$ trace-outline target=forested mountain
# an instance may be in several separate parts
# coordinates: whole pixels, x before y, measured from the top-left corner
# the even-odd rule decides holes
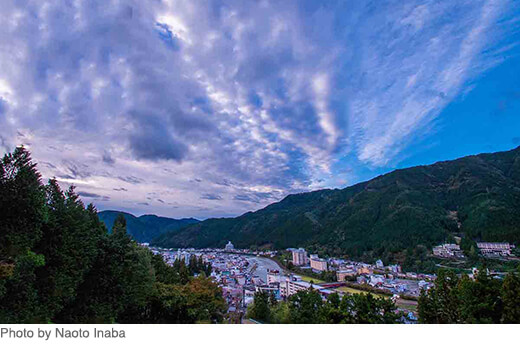
[[[85,207],[72,187],[64,193],[54,178],[44,186],[27,150],[20,147],[11,154],[7,154],[0,162],[0,323],[193,323],[198,321],[213,322],[221,321],[227,309],[221,290],[215,282],[206,276],[212,269],[200,259],[190,259],[189,266],[182,262],[177,262],[172,266],[168,266],[160,255],[155,255],[149,250],[140,246],[127,234],[125,218],[121,215],[114,221],[111,234],[99,219],[94,205]]]
[[[234,218],[211,219],[159,236],[151,244],[167,247],[222,247],[229,239],[238,247],[262,247],[281,248],[302,246],[318,252],[369,259],[380,256],[389,261],[412,259],[432,246],[456,235],[469,242],[475,240],[520,242],[520,147],[510,151],[464,157],[456,160],[397,170],[370,180],[344,189],[324,190],[292,195],[263,209]]]
[[[107,227],[110,231],[115,220],[119,214],[123,214],[126,220],[128,233],[138,242],[148,242],[162,234],[168,231],[173,231],[179,229],[184,226],[200,222],[196,219],[190,218],[176,219],[164,217],[160,217],[155,215],[144,215],[137,217],[129,213],[117,211],[106,210],[98,213],[100,220],[104,222]]]

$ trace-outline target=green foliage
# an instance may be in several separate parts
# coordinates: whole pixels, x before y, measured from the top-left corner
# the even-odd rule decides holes
[[[140,247],[127,232],[126,218],[121,215],[114,220],[112,233],[108,233],[93,205],[85,207],[72,187],[64,193],[54,178],[44,187],[40,181],[40,176],[25,149],[19,148],[12,154],[6,155],[0,163],[0,208],[7,213],[0,214],[0,323],[110,323],[114,322],[127,323],[192,323],[201,320],[215,322],[221,321],[226,306],[219,287],[204,275],[211,273],[211,267],[199,258],[193,258],[189,266],[181,262],[172,267],[165,264],[161,256],[155,256],[148,249]],[[197,273],[202,276],[194,278]]]
[[[183,294],[187,297],[188,313],[188,317],[191,321],[196,322],[200,321],[205,322],[217,323],[222,321],[224,313],[227,309],[227,306],[222,296],[222,291],[214,281],[203,276],[198,276],[189,281],[183,288]]]
[[[45,219],[45,199],[44,190],[40,180],[40,175],[36,169],[36,164],[32,162],[29,152],[24,147],[19,147],[11,154],[6,154],[0,162],[0,209],[1,213],[0,226],[0,261],[13,261],[19,254],[24,254],[41,238],[41,227]]]
[[[98,213],[100,220],[105,223],[107,229],[112,230],[115,221],[119,215],[123,215],[127,224],[127,230],[134,240],[141,242],[149,242],[154,238],[166,232],[179,229],[182,227],[193,224],[198,223],[198,220],[191,218],[176,219],[151,215],[145,215],[137,217],[129,213],[106,210]]]
[[[303,324],[323,323],[320,314],[323,304],[321,296],[317,291],[313,290],[307,291],[300,291],[296,293],[288,298],[291,323]]]
[[[386,262],[398,261],[407,269],[433,271],[433,262],[425,256],[432,246],[451,239],[453,235],[464,235],[463,248],[471,256],[477,252],[471,249],[472,240],[520,242],[520,148],[511,151],[465,157],[457,160],[399,170],[344,189],[324,190],[288,196],[281,201],[253,213],[248,213],[236,218],[224,218],[210,219],[160,236],[151,243],[165,247],[223,247],[227,240],[231,240],[235,246],[241,248],[267,246],[277,249],[292,247],[305,247],[314,252],[358,258],[367,261],[373,261],[379,258]]]
[[[383,298],[377,298],[370,294],[345,294],[342,299],[337,293],[330,294],[325,302],[316,290],[310,289],[306,291],[300,291],[289,297],[286,302],[278,302],[270,299],[267,293],[255,293],[254,303],[248,308],[248,317],[267,323],[318,324],[356,324],[360,323],[385,324],[398,323],[401,315],[396,312],[396,307],[391,300]]]
[[[520,323],[520,278],[518,274],[510,273],[512,274],[507,275],[502,286],[501,291],[502,298],[503,304],[503,323]]]
[[[271,318],[271,314],[269,298],[269,293],[261,291],[255,293],[254,297],[254,301],[248,309],[248,317],[256,320],[262,322],[270,322]]]
[[[520,282],[517,274],[509,273],[503,281],[490,277],[485,269],[481,268],[473,281],[466,275],[459,276],[451,270],[440,270],[434,287],[427,292],[421,292],[418,309],[420,322],[427,323],[520,323],[520,313],[518,309],[520,301],[520,294],[518,285]]]
[[[461,249],[464,253],[469,259],[471,261],[477,261],[478,259],[478,250],[477,245],[475,241],[469,238],[465,237],[463,237],[460,245]]]

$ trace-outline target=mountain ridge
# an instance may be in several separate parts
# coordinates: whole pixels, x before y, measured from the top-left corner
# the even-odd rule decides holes
[[[138,217],[130,213],[116,210],[106,210],[98,212],[99,219],[104,222],[108,230],[111,230],[117,215],[122,214],[125,216],[128,232],[137,242],[148,242],[165,232],[176,230],[187,225],[198,223],[199,220],[192,218],[187,218],[177,219],[166,217],[158,216],[154,214],[144,214]]]
[[[229,239],[238,247],[262,247],[279,249],[303,246],[318,252],[364,258],[382,257],[393,260],[402,256],[402,252],[414,252],[418,246],[428,248],[453,236],[459,236],[472,240],[520,242],[520,147],[508,151],[480,154],[397,170],[342,189],[328,189],[289,195],[280,201],[253,212],[249,212],[234,218],[214,218],[164,234],[153,240],[151,244],[167,247],[222,247]]]

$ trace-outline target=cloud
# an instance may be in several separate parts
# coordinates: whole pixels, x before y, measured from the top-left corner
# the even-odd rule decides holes
[[[493,52],[508,51],[500,41],[509,34],[503,16],[514,9],[511,1],[476,0],[455,2],[417,1],[375,3],[356,1],[281,1],[233,2],[184,0],[152,2],[107,0],[42,2],[9,0],[2,3],[0,40],[2,69],[0,80],[0,109],[1,147],[7,149],[21,143],[28,145],[37,161],[54,164],[40,167],[45,178],[57,176],[63,184],[74,184],[84,191],[110,197],[110,201],[97,201],[100,208],[125,208],[131,211],[171,214],[171,207],[161,202],[175,203],[175,216],[208,216],[238,214],[273,202],[287,194],[345,181],[344,157],[362,167],[392,167],[413,138],[427,135],[438,113],[482,73],[499,62]],[[138,205],[151,193],[155,194],[148,205]]]
[[[118,176],[117,178],[122,181],[132,184],[140,184],[144,182],[144,180],[140,178],[133,176]]]
[[[216,194],[207,193],[200,196],[202,197],[199,198],[206,200],[222,200],[222,198],[221,196]]]
[[[87,198],[91,198],[95,200],[109,201],[111,199],[107,196],[103,196],[98,194],[86,192],[80,191],[79,190],[78,195],[81,197]]]
[[[115,159],[111,156],[109,152],[105,151],[103,154],[102,159],[103,162],[109,165],[113,165],[115,163]]]

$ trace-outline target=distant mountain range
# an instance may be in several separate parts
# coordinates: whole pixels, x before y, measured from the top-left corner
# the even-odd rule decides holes
[[[291,195],[254,213],[250,212],[235,218],[214,218],[164,234],[153,240],[151,244],[167,247],[223,247],[229,239],[238,247],[268,247],[278,249],[289,247],[308,247],[312,250],[361,258],[385,257],[394,260],[417,251],[423,252],[438,243],[460,236],[465,240],[507,241],[519,244],[520,240],[520,147],[510,151],[464,157],[456,160],[439,162],[432,165],[401,169],[344,189],[322,190],[306,193]]]
[[[148,242],[166,232],[170,231],[174,231],[188,225],[194,224],[200,222],[196,219],[192,218],[176,219],[164,217],[160,217],[155,215],[144,215],[137,217],[129,213],[118,211],[106,210],[98,213],[99,218],[103,221],[108,229],[111,230],[117,215],[122,214],[124,215],[127,223],[127,229],[130,235],[138,242]]]

